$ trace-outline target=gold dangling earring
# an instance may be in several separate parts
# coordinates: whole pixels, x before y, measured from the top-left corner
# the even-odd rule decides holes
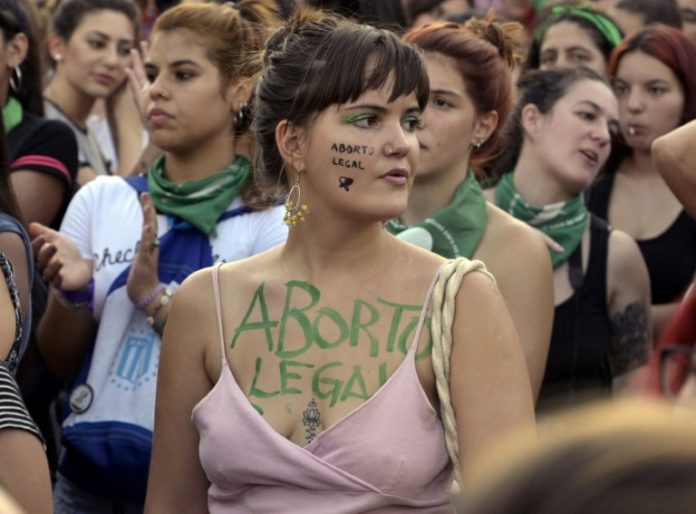
[[[287,226],[294,226],[297,221],[305,221],[305,215],[309,212],[308,205],[301,203],[300,173],[298,173],[296,180],[288,193],[285,205],[285,210],[286,210],[283,221]],[[295,197],[293,201],[293,196]]]

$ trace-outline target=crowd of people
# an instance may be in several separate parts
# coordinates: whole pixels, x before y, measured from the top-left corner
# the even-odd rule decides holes
[[[696,443],[686,435],[696,424],[696,316],[696,130],[696,6],[692,0],[238,0],[0,0],[0,281],[0,510],[33,514],[467,512],[474,514],[581,512],[592,510],[689,512]],[[624,403],[632,395],[660,403]]]

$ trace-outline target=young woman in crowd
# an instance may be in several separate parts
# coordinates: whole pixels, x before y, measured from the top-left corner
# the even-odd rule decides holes
[[[396,239],[383,229],[383,221],[403,214],[418,161],[417,125],[428,98],[427,74],[415,50],[401,42],[393,33],[319,14],[300,14],[268,40],[264,57],[265,69],[256,89],[255,124],[262,162],[256,171],[259,183],[288,189],[287,216],[291,224],[287,244],[251,258],[194,274],[177,293],[165,334],[158,386],[155,438],[146,512],[321,512],[448,512],[451,469],[446,449],[443,422],[438,418],[433,354],[451,334],[451,377],[449,382],[438,380],[451,443],[458,442],[457,468],[466,466],[510,428],[533,425],[533,401],[523,352],[502,297],[480,265],[463,260],[447,263],[442,257]],[[456,315],[451,330],[435,322],[440,307]],[[450,273],[457,268],[461,287],[453,277],[446,283],[436,282],[440,271]],[[424,320],[433,292],[433,339]]]
[[[38,263],[52,287],[48,308],[39,328],[39,344],[47,362],[59,376],[76,379],[68,400],[70,411],[62,426],[64,454],[60,464],[54,498],[57,513],[142,512],[149,463],[160,340],[175,289],[189,273],[218,261],[231,261],[247,257],[283,242],[288,232],[282,223],[282,209],[255,192],[249,160],[236,154],[236,133],[246,130],[250,80],[259,69],[249,57],[261,50],[270,25],[279,22],[272,1],[250,0],[229,6],[194,4],[173,8],[157,19],[145,65],[146,77],[140,105],[152,140],[165,153],[143,178],[100,177],[78,191],[67,212],[60,233],[34,223],[31,227]]]
[[[602,12],[586,6],[555,5],[549,9],[547,16],[536,30],[528,56],[528,67],[532,69],[547,69],[555,67],[575,67],[584,66],[606,76],[609,59],[613,50],[620,42],[623,36],[620,30],[612,19]]]
[[[645,266],[635,242],[624,233],[611,229],[602,221],[588,213],[582,194],[591,184],[610,154],[612,131],[618,130],[617,102],[609,85],[601,76],[586,68],[531,71],[519,81],[520,98],[510,120],[508,146],[499,167],[512,171],[503,175],[495,190],[495,202],[499,207],[542,231],[560,246],[550,251],[554,269],[555,302],[556,306],[549,354],[538,403],[540,410],[611,392],[613,379],[645,363],[650,346],[650,284]]]
[[[680,16],[682,20],[682,29],[686,36],[689,37],[696,45],[696,0],[676,0],[680,10]]]
[[[0,102],[3,106],[3,117],[6,127],[9,149],[10,181],[14,190],[21,218],[26,225],[34,221],[58,228],[70,198],[77,171],[77,148],[74,136],[67,126],[57,121],[42,119],[43,105],[41,86],[42,74],[40,63],[40,50],[29,6],[25,0],[0,0]]]
[[[33,272],[31,249],[28,239],[19,221],[15,218],[17,211],[9,179],[8,152],[3,127],[0,123],[0,376],[0,466],[0,482],[28,513],[51,514],[51,483],[47,459],[42,444],[41,434],[26,408],[15,379],[15,375],[28,341],[29,329],[31,325],[31,303],[29,293]]]
[[[657,171],[652,160],[651,145],[655,139],[696,117],[696,46],[678,30],[667,26],[651,26],[624,40],[614,53],[609,68],[619,105],[622,140],[616,145],[601,178],[590,190],[588,208],[611,226],[630,234],[638,243],[650,273],[652,296],[652,317],[657,333],[673,315],[679,300],[696,273],[696,223],[686,211]]]
[[[62,120],[71,127],[77,139],[79,151],[79,183],[83,184],[96,176],[111,173],[128,174],[142,153],[142,128],[139,115],[126,84],[126,68],[130,62],[130,51],[136,45],[139,22],[136,7],[132,0],[62,0],[53,16],[51,32],[48,37],[49,52],[55,66],[52,78],[44,92],[47,117]],[[106,101],[107,114],[119,161],[119,168],[114,170],[104,156],[104,152],[87,120],[98,99]]]
[[[617,22],[626,36],[631,36],[650,24],[664,24],[678,29],[682,29],[682,21],[678,4],[676,0],[614,0],[613,4],[609,7],[607,11]]]
[[[447,258],[463,257],[481,259],[494,276],[513,319],[523,345],[534,393],[538,392],[546,360],[553,313],[553,283],[550,261],[542,239],[530,228],[487,201],[476,179],[473,167],[477,169],[499,153],[501,146],[500,133],[512,106],[512,87],[510,75],[516,38],[525,37],[518,23],[497,24],[490,20],[471,19],[463,26],[441,23],[413,29],[403,38],[424,50],[423,58],[430,80],[430,97],[418,131],[420,146],[418,172],[406,211],[397,219],[390,220],[386,226],[390,232]]]

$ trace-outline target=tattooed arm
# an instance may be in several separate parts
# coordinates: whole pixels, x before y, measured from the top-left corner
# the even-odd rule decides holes
[[[613,376],[618,377],[645,364],[652,348],[650,308],[650,286],[648,272],[638,246],[630,236],[618,230],[613,230],[610,236],[607,275],[607,285],[608,307],[611,324],[611,333],[609,345],[610,359]]]

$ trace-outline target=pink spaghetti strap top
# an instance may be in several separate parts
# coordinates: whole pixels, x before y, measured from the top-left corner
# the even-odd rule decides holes
[[[452,470],[445,444],[442,424],[421,386],[416,370],[415,355],[437,274],[431,284],[423,305],[418,326],[404,360],[384,384],[367,401],[321,433],[305,447],[293,443],[275,431],[253,407],[237,383],[227,362],[223,332],[217,266],[212,273],[222,359],[221,375],[214,387],[193,409],[192,419],[200,434],[199,455],[202,466],[211,484],[208,491],[208,507],[211,514],[231,513],[240,514],[386,513],[413,512],[433,514],[451,513],[449,490],[452,483]]]

